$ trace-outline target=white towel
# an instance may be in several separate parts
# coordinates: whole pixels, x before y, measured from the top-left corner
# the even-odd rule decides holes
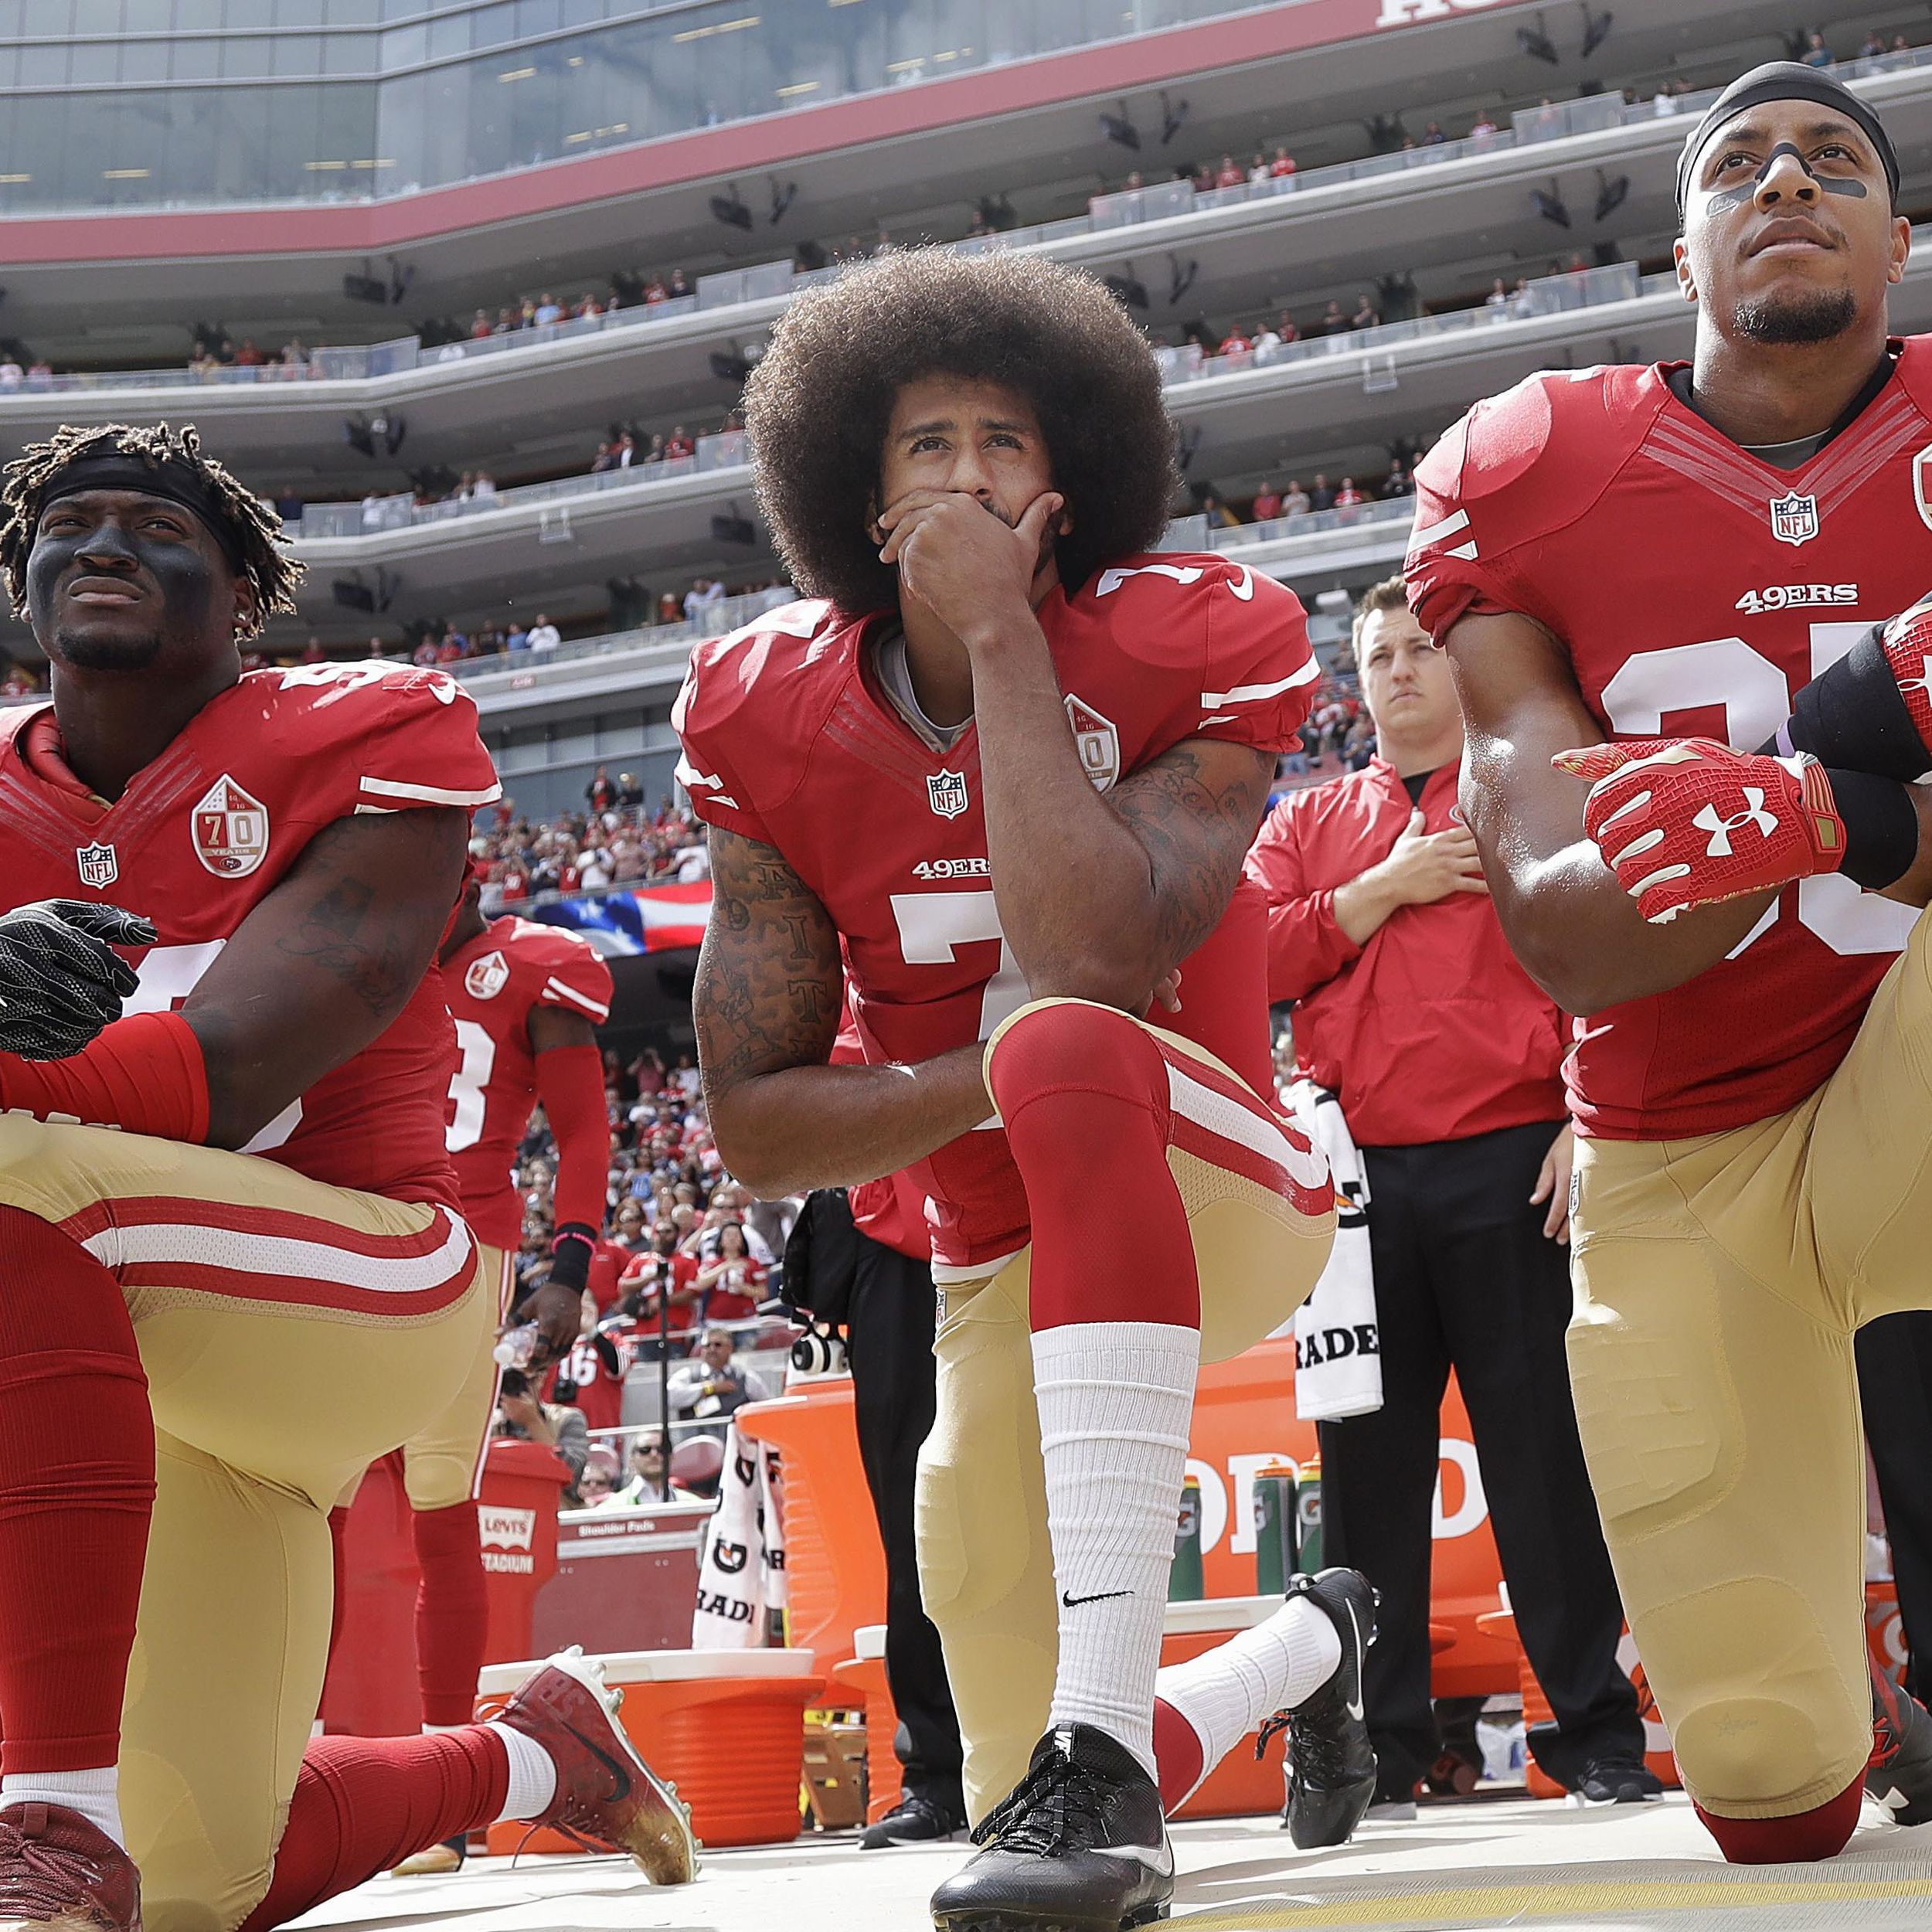
[[[743,1437],[733,1423],[726,1438],[717,1509],[707,1522],[700,1554],[699,1583],[691,1645],[695,1650],[764,1647],[771,1610],[783,1608],[787,1602],[782,1488],[776,1451]]]
[[[1301,1125],[1328,1158],[1336,1188],[1338,1221],[1329,1259],[1311,1295],[1293,1319],[1297,1359],[1295,1396],[1298,1416],[1309,1420],[1337,1420],[1379,1411],[1383,1400],[1377,1315],[1367,1217],[1369,1200],[1365,1166],[1335,1094],[1304,1078],[1292,1083],[1284,1097]]]

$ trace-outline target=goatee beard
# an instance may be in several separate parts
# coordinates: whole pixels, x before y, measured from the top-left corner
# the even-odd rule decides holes
[[[1762,345],[1808,345],[1831,341],[1846,333],[1856,319],[1856,301],[1850,289],[1808,291],[1765,298],[1740,304],[1736,312],[1736,325],[1743,338]]]
[[[55,634],[53,655],[57,660],[76,668],[100,672],[138,672],[150,667],[161,655],[163,641],[158,632],[140,637],[107,640],[77,636],[62,629]]]

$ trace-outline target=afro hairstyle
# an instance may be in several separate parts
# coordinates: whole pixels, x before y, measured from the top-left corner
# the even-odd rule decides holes
[[[927,248],[900,251],[847,269],[834,281],[800,295],[781,320],[747,386],[744,405],[758,500],[794,586],[852,616],[896,605],[897,571],[880,563],[869,527],[878,509],[883,448],[897,393],[907,383],[939,373],[1002,384],[1029,400],[1046,437],[1056,489],[1066,498],[1074,527],[1055,546],[1060,580],[1071,590],[1106,562],[1152,547],[1163,532],[1179,485],[1175,433],[1151,347],[1103,283],[1086,274],[1039,257]]]

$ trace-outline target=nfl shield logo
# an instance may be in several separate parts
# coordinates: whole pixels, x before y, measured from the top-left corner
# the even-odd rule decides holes
[[[1077,696],[1069,694],[1064,704],[1083,768],[1097,789],[1104,792],[1112,786],[1119,774],[1119,747],[1117,731],[1112,723]]]
[[[507,963],[501,951],[493,951],[471,964],[464,976],[464,985],[470,995],[481,1001],[495,998],[502,989],[511,975]]]
[[[265,858],[269,842],[268,818],[265,807],[224,774],[195,806],[191,815],[191,836],[196,854],[206,869],[221,878],[238,878],[253,872]]]
[[[93,844],[77,849],[77,869],[82,884],[99,890],[114,883],[118,876],[117,859],[115,848],[111,844]]]
[[[944,770],[928,777],[929,801],[934,813],[948,820],[959,816],[967,810],[968,801],[966,781],[962,772]]]
[[[1771,500],[1768,505],[1772,534],[1778,541],[1796,546],[1803,545],[1818,533],[1818,522],[1815,497],[1790,493],[1781,498]]]

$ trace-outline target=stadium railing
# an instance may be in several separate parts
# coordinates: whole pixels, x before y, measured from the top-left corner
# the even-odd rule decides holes
[[[1612,94],[1521,111],[1495,133],[1372,156],[1283,177],[1200,192],[1184,181],[1097,196],[1086,214],[944,244],[967,253],[1055,245],[1130,226],[1279,199],[1317,189],[1396,175],[1612,129],[1694,118],[1720,91],[1713,89],[1675,97],[1665,115],[1650,101],[1630,104]],[[200,374],[182,369],[82,372],[27,379],[0,396],[83,393],[104,389],[248,386],[304,381],[369,379],[611,332],[646,328],[684,315],[782,300],[838,274],[837,267],[802,271],[782,260],[700,276],[692,294],[657,303],[427,347],[414,335],[371,345],[316,348],[305,365],[223,367]],[[1854,81],[1932,65],[1932,46],[1838,64],[1826,71]]]

